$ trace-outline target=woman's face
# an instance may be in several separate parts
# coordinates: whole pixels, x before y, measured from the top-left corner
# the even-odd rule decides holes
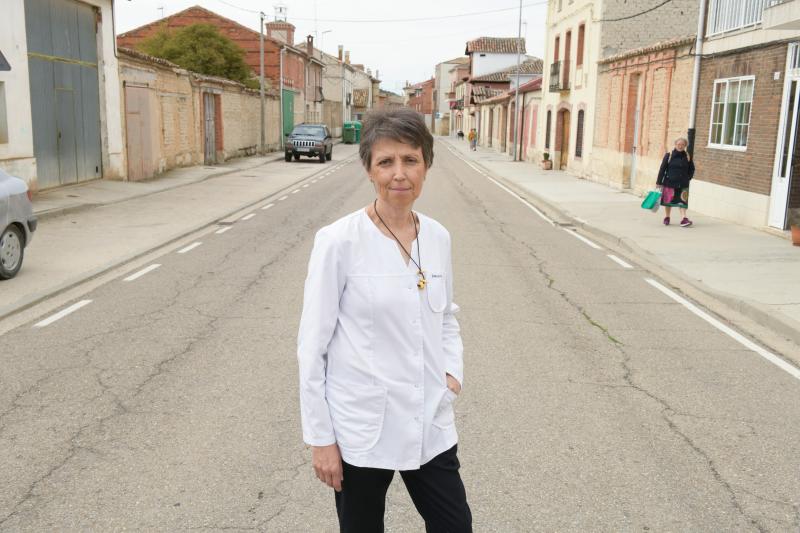
[[[684,140],[683,140],[682,139],[675,142],[675,149],[679,151],[685,151],[687,144]]]
[[[408,144],[391,139],[380,139],[375,144],[372,150],[370,167],[368,173],[373,183],[378,197],[381,201],[398,208],[410,208],[421,193],[427,170],[424,160],[421,147],[415,148]]]

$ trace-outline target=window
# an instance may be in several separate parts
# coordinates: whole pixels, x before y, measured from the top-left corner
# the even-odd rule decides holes
[[[576,66],[580,67],[583,63],[584,48],[585,32],[585,25],[581,24],[578,29],[577,53],[576,62]]]
[[[755,77],[746,77],[715,80],[711,113],[711,120],[709,142],[711,147],[746,150],[752,104]]]
[[[584,110],[579,110],[578,114],[576,131],[576,135],[575,158],[581,158],[582,156],[583,134],[584,132]]]
[[[554,43],[554,62],[558,62],[559,58],[560,46],[560,37],[556,35]]]
[[[548,110],[547,113],[546,125],[545,140],[545,149],[550,149],[551,127],[551,120],[552,114],[551,110]]]
[[[764,8],[767,6],[767,0],[712,0],[709,13],[708,34],[712,35],[751,26],[762,22]]]

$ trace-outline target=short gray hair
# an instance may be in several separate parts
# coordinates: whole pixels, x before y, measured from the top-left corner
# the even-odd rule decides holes
[[[688,139],[687,139],[683,137],[676,138],[673,144],[674,145],[681,141],[683,141],[686,146],[688,147],[689,143]]]
[[[425,123],[422,115],[418,112],[409,108],[398,108],[400,109],[372,111],[368,114],[363,125],[359,154],[363,165],[368,170],[370,169],[372,152],[375,143],[383,139],[389,139],[408,144],[415,148],[421,148],[424,161],[426,168],[431,168],[433,161],[433,138]]]

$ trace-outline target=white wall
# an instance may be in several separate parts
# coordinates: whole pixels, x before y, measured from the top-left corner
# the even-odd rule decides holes
[[[33,139],[24,9],[24,0],[3,0],[3,15],[0,19],[0,49],[11,64],[12,70],[8,72],[0,72],[0,81],[5,82],[9,128],[9,142],[0,144],[0,164],[5,170],[26,180],[32,188],[36,188],[36,168],[33,149]],[[117,60],[115,56],[115,37],[112,22],[112,0],[82,0],[87,4],[99,7],[102,20],[98,25],[99,39],[98,57],[100,78],[100,104],[103,174],[107,178],[120,178],[126,175],[122,129],[122,118],[123,110]]]
[[[517,62],[517,53],[508,54],[490,53],[480,53],[476,52],[472,54],[472,76],[475,77],[499,71],[509,67],[516,66]]]
[[[33,155],[33,139],[31,123],[30,91],[23,0],[4,0],[4,12],[0,20],[0,48],[11,66],[11,71],[0,71],[0,82],[4,83],[5,103],[7,113],[8,143],[0,143],[0,168],[25,180],[30,185],[35,181],[36,165]]]

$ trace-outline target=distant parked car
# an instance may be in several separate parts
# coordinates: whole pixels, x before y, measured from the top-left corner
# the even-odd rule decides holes
[[[286,140],[285,145],[285,161],[290,162],[293,156],[296,162],[302,156],[313,157],[318,157],[321,163],[332,160],[333,141],[327,126],[323,124],[300,124],[295,126],[293,130]]]
[[[26,184],[23,180],[8,174],[0,169],[0,227],[2,231],[0,235],[0,279],[9,279],[14,277],[19,271],[22,265],[25,247],[30,243],[37,226],[37,220],[33,213],[31,194]]]

